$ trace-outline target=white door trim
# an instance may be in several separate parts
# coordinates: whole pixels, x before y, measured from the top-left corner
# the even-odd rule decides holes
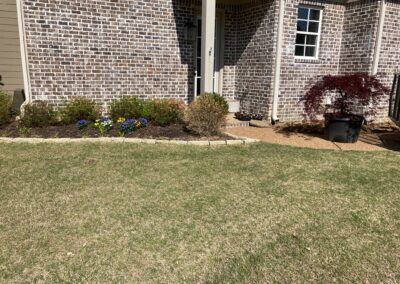
[[[22,0],[16,0],[18,23],[19,36],[22,66],[24,86],[24,90],[26,98],[26,103],[30,102],[32,101],[31,92],[30,82],[29,69],[27,51],[26,38],[24,21],[23,4]]]

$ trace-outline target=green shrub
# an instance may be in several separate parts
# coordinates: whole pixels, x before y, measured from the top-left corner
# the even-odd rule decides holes
[[[223,109],[226,115],[229,113],[229,105],[225,98],[219,94],[217,93],[206,93],[203,95],[208,95],[212,97]]]
[[[4,92],[0,91],[0,125],[10,122],[12,117],[12,100],[11,96],[10,96]]]
[[[153,100],[145,100],[143,103],[141,112],[140,116],[149,120],[151,120],[155,111],[155,101]]]
[[[76,97],[66,102],[64,106],[61,110],[61,119],[64,124],[72,124],[78,121],[83,119],[93,121],[100,118],[101,114],[101,107],[94,101],[84,97]]]
[[[113,101],[111,105],[110,112],[110,116],[115,123],[119,118],[131,119],[132,118],[141,118],[144,102],[145,101],[141,99],[136,97],[130,96],[124,96],[117,100]]]
[[[227,111],[223,104],[216,100],[214,95],[210,94],[204,94],[196,99],[186,110],[184,119],[187,125],[187,128],[201,135],[209,136],[219,134],[221,127],[225,124]]]
[[[24,112],[21,121],[22,125],[26,127],[43,127],[57,124],[57,113],[51,105],[46,102],[42,101],[37,101],[32,103],[27,104],[24,108]]]
[[[142,113],[142,117],[149,119],[153,124],[161,126],[166,126],[171,124],[176,123],[181,121],[183,116],[184,104],[182,101],[174,100],[170,99],[166,100],[161,100],[147,101],[144,106]]]

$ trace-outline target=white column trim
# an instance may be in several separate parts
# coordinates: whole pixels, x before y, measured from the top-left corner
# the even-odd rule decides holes
[[[384,28],[386,12],[386,2],[385,0],[381,0],[380,10],[378,27],[376,40],[372,70],[372,75],[377,75],[378,71],[382,43],[382,39]]]
[[[201,67],[202,65],[201,84],[201,93],[213,93],[213,83],[214,61],[214,55],[215,49],[214,45],[215,39],[215,31],[216,9],[216,0],[202,0],[202,39],[201,54],[202,60]]]
[[[26,102],[25,103],[31,102],[32,99],[31,94],[30,80],[29,73],[29,69],[27,51],[26,39],[24,19],[23,6],[23,0],[16,0],[17,13],[18,21],[19,39],[20,45],[21,59],[23,75],[24,87],[25,94],[26,98]]]

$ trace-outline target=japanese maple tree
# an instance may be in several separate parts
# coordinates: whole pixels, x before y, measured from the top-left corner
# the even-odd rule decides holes
[[[353,74],[332,76],[328,75],[321,78],[305,95],[302,99],[304,102],[306,115],[311,119],[316,119],[317,115],[322,114],[331,114],[342,117],[358,115],[365,117],[376,114],[377,107],[379,103],[385,96],[389,94],[389,89],[384,86],[377,78],[366,73],[355,73]],[[328,98],[332,99],[330,103],[325,103]]]

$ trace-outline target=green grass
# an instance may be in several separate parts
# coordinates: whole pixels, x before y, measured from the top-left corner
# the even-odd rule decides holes
[[[109,144],[39,144],[0,144],[0,282],[124,282],[169,283],[196,282],[219,283],[314,282],[379,282],[394,283],[400,281],[400,154],[395,152],[377,152],[373,153],[312,150],[264,144],[248,146],[209,148],[185,146]]]

